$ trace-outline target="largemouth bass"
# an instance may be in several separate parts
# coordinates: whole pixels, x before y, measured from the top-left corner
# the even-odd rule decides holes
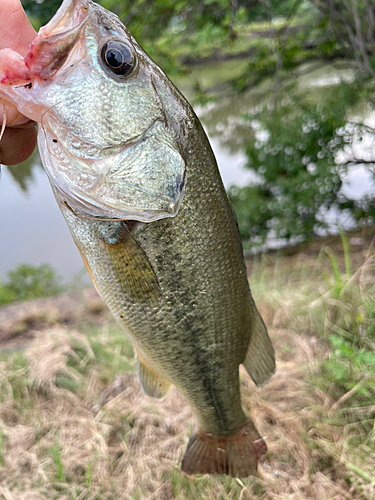
[[[256,308],[250,292],[236,220],[223,186],[213,153],[203,130],[191,107],[162,71],[145,53],[115,15],[89,0],[65,0],[56,15],[38,34],[25,58],[8,49],[0,51],[0,91],[7,101],[15,103],[21,113],[39,123],[38,143],[41,156],[57,201],[94,284],[134,347],[141,386],[150,397],[163,398],[171,384],[175,385],[193,409],[197,424],[182,461],[182,469],[188,473],[206,473],[245,476],[256,473],[258,460],[266,450],[266,445],[241,407],[239,369],[241,362],[258,387],[265,384],[275,371],[274,351],[264,324]]]

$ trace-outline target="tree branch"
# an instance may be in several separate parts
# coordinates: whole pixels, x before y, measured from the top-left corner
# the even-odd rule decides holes
[[[358,165],[370,165],[375,166],[375,160],[371,161],[366,160],[362,159],[351,159],[353,160],[348,160],[347,162],[338,164],[341,167],[346,167]]]

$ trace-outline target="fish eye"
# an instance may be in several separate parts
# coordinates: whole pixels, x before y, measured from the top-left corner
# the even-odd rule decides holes
[[[135,62],[133,58],[130,50],[127,45],[121,42],[117,41],[109,41],[103,45],[101,52],[101,57],[103,62],[108,69],[113,73],[119,76],[128,76],[133,70],[135,66]]]

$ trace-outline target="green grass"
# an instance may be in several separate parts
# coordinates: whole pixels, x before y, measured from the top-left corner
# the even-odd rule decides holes
[[[251,279],[253,293],[273,339],[278,357],[277,372],[269,384],[262,389],[256,389],[245,372],[241,370],[243,406],[267,441],[268,452],[259,465],[259,478],[234,479],[229,477],[185,476],[178,467],[194,423],[191,410],[173,387],[163,402],[154,401],[143,394],[136,379],[132,349],[119,327],[109,320],[99,327],[87,321],[70,330],[58,325],[40,332],[25,350],[0,354],[0,475],[3,479],[0,490],[0,499],[138,500],[149,499],[262,499],[287,498],[313,500],[338,498],[360,500],[375,500],[374,404],[375,390],[375,307],[373,303],[375,276],[372,257],[359,269],[353,263],[348,243],[343,237],[342,250],[323,248],[317,257],[302,255],[289,258],[283,256],[254,258]]]
[[[50,453],[54,463],[56,470],[56,475],[55,479],[58,481],[62,482],[65,480],[65,476],[64,469],[61,457],[61,452],[62,450],[58,443],[54,443],[56,444],[51,448],[50,449]]]

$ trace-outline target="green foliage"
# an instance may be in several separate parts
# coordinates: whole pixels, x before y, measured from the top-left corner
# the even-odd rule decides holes
[[[375,40],[373,34],[374,29],[375,7],[373,0],[363,0],[347,2],[346,0],[333,0],[329,2],[323,2],[319,0],[310,0],[311,5],[315,6],[319,12],[319,16],[322,27],[326,28],[322,33],[325,41],[342,47],[350,58],[356,61],[360,70],[365,72],[368,76],[375,77]]]
[[[55,13],[61,4],[61,0],[46,0],[42,1],[36,0],[21,0],[21,2],[35,28],[38,29],[47,23]]]
[[[371,404],[375,396],[375,309],[373,299],[373,289],[360,287],[352,275],[341,273],[336,256],[332,250],[327,249],[331,261],[332,269],[332,280],[330,294],[333,300],[328,297],[321,305],[318,315],[319,324],[324,328],[322,332],[325,337],[330,348],[330,355],[322,364],[320,373],[315,379],[315,383],[324,390],[328,391],[333,398],[337,400],[343,397],[343,406],[345,406],[345,399],[350,395],[350,405],[365,406]],[[351,268],[348,246],[344,244],[345,262],[346,271]]]
[[[181,49],[186,55],[186,46],[190,50],[189,58],[196,59],[196,51],[201,58],[200,50],[202,46],[211,45],[211,53],[224,42],[228,47],[236,42],[243,26],[253,23],[268,22],[269,28],[260,39],[271,38],[274,43],[263,46],[255,53],[247,71],[236,83],[238,87],[251,85],[255,79],[261,79],[272,74],[276,67],[286,69],[294,67],[302,61],[314,58],[350,57],[358,62],[369,75],[374,76],[373,70],[374,56],[371,22],[374,17],[374,8],[370,0],[364,0],[350,10],[344,0],[338,0],[328,3],[311,0],[289,0],[281,2],[276,0],[241,0],[236,2],[229,0],[194,0],[190,2],[183,0],[156,0],[152,2],[148,0],[99,0],[98,2],[106,8],[116,13],[148,53],[167,71],[175,71]],[[61,0],[22,0],[23,5],[36,29],[47,22],[61,5]],[[296,32],[288,32],[288,27],[294,24],[302,27]],[[278,27],[276,21],[281,19],[286,22]],[[310,29],[304,29],[306,24]]]
[[[308,2],[301,0],[288,0],[284,2],[269,0],[262,2],[255,0],[243,0],[236,2],[229,0],[194,0],[190,2],[183,0],[174,1],[168,0],[156,0],[152,2],[148,0],[99,0],[98,3],[117,14],[145,50],[167,71],[175,71],[181,64],[180,54],[189,61],[202,57],[202,47],[208,46],[211,55],[218,47],[225,52],[235,45],[242,28],[250,23],[273,22],[277,19],[291,20],[297,13],[302,20],[310,13],[310,19],[314,19],[315,8]],[[60,5],[60,0],[22,0],[22,4],[36,28],[47,23]],[[275,30],[280,47],[286,47],[290,42],[294,43],[296,50],[300,50],[306,37],[306,30],[302,31],[303,36],[302,45],[297,45],[301,42],[292,37],[286,41],[281,28],[278,32],[275,24],[270,31]],[[272,47],[267,53],[273,62],[275,52]],[[263,60],[262,52],[256,55],[257,60]],[[244,50],[239,46],[237,51]],[[284,59],[287,59],[285,51]]]
[[[247,247],[261,245],[275,238],[290,242],[309,240],[328,227],[322,216],[329,210],[350,214],[353,220],[365,224],[375,218],[375,204],[372,196],[355,201],[346,198],[341,194],[343,166],[335,163],[337,153],[349,145],[359,128],[350,130],[346,127],[347,111],[365,96],[365,80],[372,72],[375,48],[371,28],[375,13],[371,0],[350,3],[340,0],[325,3],[317,0],[265,0],[260,2],[255,0],[195,0],[191,2],[166,0],[99,0],[100,4],[117,14],[148,53],[169,73],[188,70],[186,65],[216,55],[247,54],[248,61],[246,69],[227,76],[235,90],[242,91],[264,82],[273,90],[268,105],[247,116],[250,132],[247,146],[248,166],[259,175],[260,183],[242,188],[232,187],[228,192],[238,217],[241,234]],[[350,58],[365,72],[352,84],[342,84],[334,89],[330,98],[313,102],[289,83],[295,78],[294,70],[304,62],[314,60],[330,60],[337,57]],[[29,15],[40,25],[49,19],[60,4],[60,0],[23,0],[23,4]],[[196,101],[203,105],[214,98],[198,82],[195,86]],[[262,131],[269,139],[258,139]],[[218,88],[215,80],[211,87]],[[10,291],[3,290],[4,297]]]
[[[237,215],[242,238],[250,245],[264,244],[268,238],[281,238],[288,241],[312,239],[318,232],[327,227],[327,223],[321,218],[323,213],[333,208],[339,212],[349,209],[359,217],[368,217],[370,213],[365,212],[363,208],[339,194],[342,183],[340,175],[344,167],[336,163],[335,158],[338,152],[351,143],[355,129],[351,130],[345,127],[347,111],[358,101],[360,93],[356,84],[343,83],[334,89],[330,97],[312,104],[302,93],[287,91],[281,92],[277,99],[261,109],[255,109],[253,114],[247,117],[253,132],[253,139],[248,144],[246,152],[248,159],[247,167],[253,169],[260,177],[261,184],[242,188],[230,187],[229,196]]]
[[[25,264],[20,264],[16,269],[8,272],[8,281],[4,283],[0,283],[0,305],[16,301],[21,301],[50,296],[60,293],[63,289],[60,283],[60,280],[53,269],[47,264],[43,264],[39,266],[32,266]]]
[[[368,374],[375,375],[375,354],[364,348],[360,348],[351,342],[335,335],[329,335],[329,342],[333,349],[329,360],[324,363],[323,368],[323,372],[331,382],[333,382],[345,392],[350,390]],[[371,395],[370,388],[366,383],[358,387],[358,393],[368,397]],[[375,390],[375,381],[372,380],[371,388],[373,395]]]

